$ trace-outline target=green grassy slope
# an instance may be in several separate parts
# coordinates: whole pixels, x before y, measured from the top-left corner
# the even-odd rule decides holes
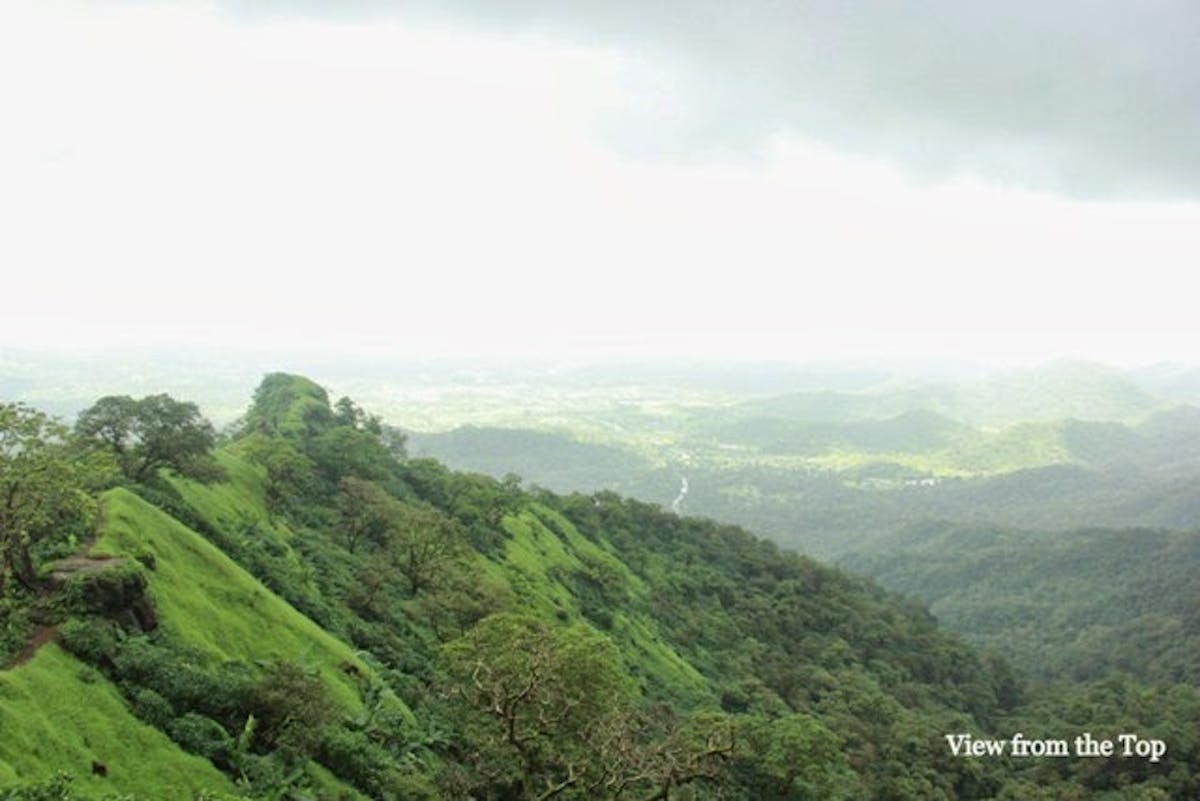
[[[502,565],[506,580],[523,603],[546,616],[585,619],[603,629],[618,645],[630,674],[638,678],[644,690],[658,697],[668,697],[688,708],[717,705],[707,680],[667,642],[646,607],[651,601],[645,583],[609,551],[583,536],[568,519],[541,504],[533,504],[528,510],[505,520],[505,529],[510,535]]]
[[[224,474],[225,480],[208,484],[173,475],[167,479],[180,494],[185,502],[205,519],[213,523],[224,521],[248,520],[263,525],[282,538],[287,538],[288,532],[281,526],[277,526],[267,512],[262,471],[226,448],[215,451],[216,461]]]
[[[220,660],[242,659],[247,661],[290,659],[316,667],[339,701],[349,708],[357,708],[359,699],[356,687],[340,666],[349,662],[366,671],[349,646],[341,642],[290,606],[201,536],[127,490],[115,489],[105,495],[106,523],[95,551],[102,554],[134,556],[147,553],[154,555],[155,569],[147,571],[149,590],[165,631],[175,640]]]
[[[136,794],[146,799],[177,799],[191,797],[202,788],[232,792],[234,787],[207,760],[187,754],[160,731],[134,718],[116,688],[98,672],[52,644],[42,647],[30,662],[0,674],[0,787],[42,780],[64,771],[76,776],[75,789],[86,798],[98,798],[109,792]],[[93,759],[108,767],[107,778],[93,777],[90,770]]]

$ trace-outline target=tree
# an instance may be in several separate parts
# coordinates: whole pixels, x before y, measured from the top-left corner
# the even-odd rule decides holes
[[[628,686],[620,668],[619,653],[610,640],[584,624],[554,630],[533,616],[501,612],[483,619],[463,637],[446,646],[444,652],[459,695],[489,719],[471,738],[473,749],[466,755],[486,784],[515,786],[520,798],[546,800],[595,775],[589,738],[600,720],[627,708]]]
[[[741,743],[739,758],[749,765],[754,777],[752,784],[763,798],[794,799],[830,799],[851,797],[855,794],[854,777],[839,738],[816,718],[800,713],[794,713],[770,720],[752,716],[740,722],[739,733]]]
[[[371,546],[380,551],[388,568],[399,572],[407,579],[409,592],[413,596],[435,585],[442,569],[466,552],[466,538],[456,520],[429,506],[403,503],[394,498],[376,482],[346,476],[340,482],[338,532],[346,549],[354,552],[365,546]]]
[[[293,445],[291,441],[281,437],[253,434],[246,438],[245,453],[248,458],[266,469],[265,495],[268,507],[277,512],[299,503],[311,494],[314,482],[313,475],[315,468],[313,462]]]
[[[218,472],[209,455],[215,443],[215,431],[194,403],[178,401],[166,394],[156,394],[136,400],[128,396],[105,396],[81,413],[76,423],[75,430],[80,439],[113,453],[126,477],[133,481],[145,481],[161,468],[169,468],[182,475],[200,479],[212,479]]]
[[[327,430],[306,440],[303,447],[307,456],[311,459],[330,486],[334,486],[343,478],[349,476],[372,480],[385,480],[391,475],[395,461],[376,435],[347,426],[333,426]]]
[[[474,765],[479,783],[505,797],[542,801],[560,797],[596,799],[640,798],[644,801],[666,801],[674,789],[704,778],[718,783],[724,780],[724,761],[734,751],[733,728],[724,714],[702,714],[680,720],[663,708],[648,716],[633,708],[630,688],[617,648],[610,639],[583,623],[557,629],[529,615],[502,613],[485,618],[460,639],[444,647],[451,676],[457,681],[454,691],[483,716],[487,724],[467,725],[464,741],[466,761]]]
[[[383,429],[381,420],[377,415],[369,414],[360,407],[349,397],[343,396],[334,404],[334,419],[336,424],[346,426],[382,437]]]
[[[338,508],[339,512],[337,531],[346,549],[353,553],[363,546],[369,544],[381,549],[387,542],[391,531],[398,527],[402,514],[401,504],[393,498],[379,485],[374,482],[349,476],[339,482]]]
[[[305,758],[312,754],[320,740],[323,730],[336,720],[338,710],[318,672],[288,660],[279,660],[269,665],[252,698],[253,715],[258,724],[256,736],[270,748],[282,750],[289,759]]]
[[[391,456],[398,461],[404,460],[407,456],[407,447],[408,435],[401,429],[393,425],[382,424],[380,431],[380,441]]]
[[[455,520],[431,507],[406,506],[389,533],[387,547],[390,563],[408,579],[410,594],[414,596],[433,585],[437,581],[442,568],[459,558],[466,550],[466,537]]]
[[[1,404],[0,409],[0,592],[10,576],[29,589],[36,588],[37,578],[31,548],[54,535],[64,536],[90,528],[97,508],[87,489],[91,465],[86,459],[78,459],[70,452],[67,427],[43,414],[22,404]]]

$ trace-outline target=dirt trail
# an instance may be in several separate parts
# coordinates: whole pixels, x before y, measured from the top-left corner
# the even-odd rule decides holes
[[[59,587],[76,574],[100,569],[123,561],[123,557],[105,556],[91,556],[84,553],[78,553],[54,563],[49,577],[51,588]]]
[[[39,596],[44,598],[50,595],[74,575],[79,573],[102,568],[123,561],[123,557],[118,557],[103,555],[91,556],[90,551],[96,545],[97,537],[93,536],[82,544],[76,553],[54,563],[48,581],[39,589]],[[29,640],[8,663],[0,666],[0,670],[8,670],[27,663],[41,647],[55,639],[57,635],[57,626],[39,625]]]
[[[57,635],[57,627],[41,625],[37,628],[31,638],[26,644],[4,668],[6,670],[16,668],[30,661],[42,646],[54,640]]]

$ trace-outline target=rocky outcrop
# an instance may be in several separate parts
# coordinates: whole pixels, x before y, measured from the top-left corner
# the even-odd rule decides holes
[[[124,558],[103,556],[99,557],[76,555],[55,563],[49,576],[51,587],[61,594],[67,604],[77,611],[108,618],[128,629],[150,631],[157,627],[157,616],[147,593],[148,582],[144,573],[138,564]]]

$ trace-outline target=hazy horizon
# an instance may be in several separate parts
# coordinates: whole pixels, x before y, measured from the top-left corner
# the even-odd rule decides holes
[[[656,352],[647,350],[546,352],[467,349],[457,352],[413,352],[371,346],[355,348],[325,344],[285,347],[192,342],[142,342],[125,344],[70,345],[35,343],[29,344],[0,341],[0,365],[20,359],[45,357],[55,361],[120,361],[132,358],[166,362],[172,360],[219,364],[263,364],[287,372],[290,365],[323,365],[339,367],[371,366],[383,369],[391,367],[443,367],[447,369],[488,368],[496,371],[605,369],[626,366],[700,371],[725,368],[802,371],[832,371],[877,370],[917,376],[956,375],[964,376],[1036,370],[1065,365],[1089,365],[1121,371],[1135,371],[1154,368],[1200,368],[1200,358],[1156,358],[1121,360],[1089,357],[1068,353],[1031,354],[1027,359],[996,359],[928,353],[898,353],[868,352],[846,355],[758,355],[751,353]]]

